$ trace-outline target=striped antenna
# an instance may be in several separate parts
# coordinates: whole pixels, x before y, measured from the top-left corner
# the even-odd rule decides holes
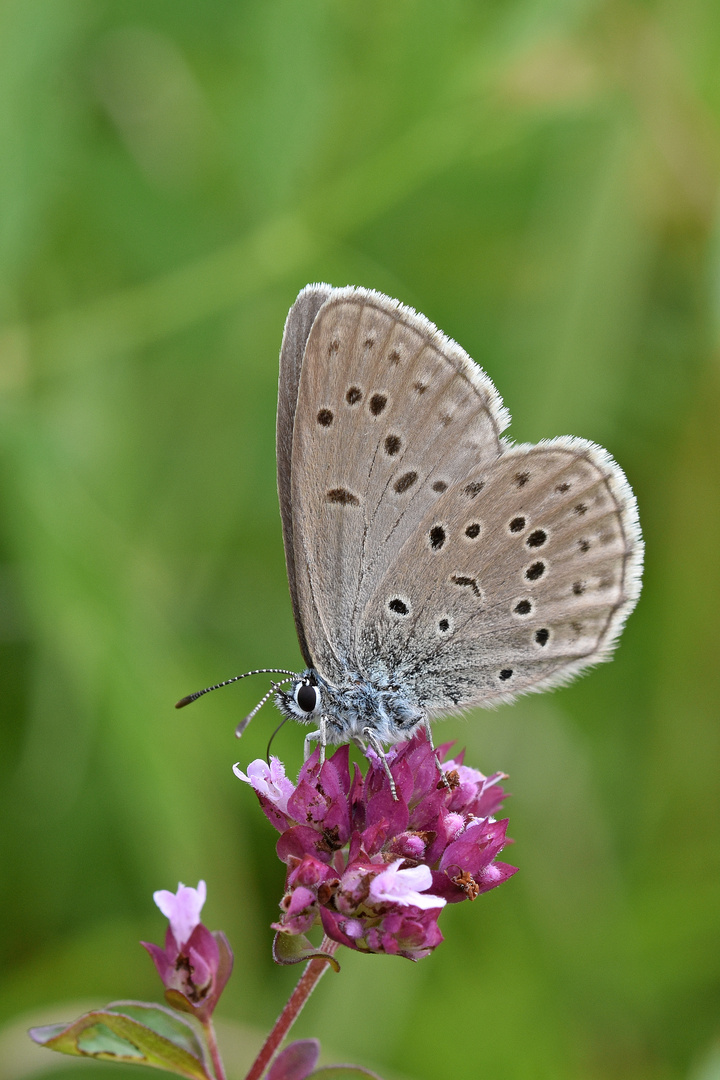
[[[235,733],[237,738],[241,737],[249,723],[257,713],[273,694],[285,683],[299,677],[293,673],[288,673],[291,677],[276,683],[273,682],[270,689],[248,715],[244,717],[237,726]]]
[[[177,702],[175,706],[177,709],[182,708],[209,692],[230,684],[249,676],[267,673],[276,673],[285,675],[296,679],[300,677],[297,673],[283,669],[255,669],[219,683],[184,697]]]

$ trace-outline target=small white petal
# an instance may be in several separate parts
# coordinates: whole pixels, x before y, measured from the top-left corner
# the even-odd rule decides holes
[[[394,903],[403,906],[413,906],[424,910],[443,907],[446,901],[442,898],[425,893],[432,883],[432,876],[429,867],[423,864],[401,870],[402,860],[399,860],[386,868],[372,880],[369,890],[370,899],[377,903]]]

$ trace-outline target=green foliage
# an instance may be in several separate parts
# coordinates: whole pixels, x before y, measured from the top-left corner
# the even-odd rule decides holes
[[[262,755],[276,720],[267,706],[237,745],[232,730],[268,686],[260,679],[223,690],[178,713],[171,706],[183,694],[252,667],[300,663],[287,593],[274,479],[274,419],[278,351],[284,318],[300,287],[315,279],[375,287],[420,309],[487,368],[515,418],[510,433],[519,442],[571,432],[607,445],[635,487],[647,543],[645,590],[612,662],[565,690],[441,726],[439,736],[466,744],[473,765],[510,772],[513,880],[494,894],[442,914],[446,943],[419,966],[388,958],[343,955],[341,976],[325,979],[298,1022],[297,1036],[320,1036],[329,1060],[358,1061],[386,1076],[501,1076],[513,1080],[680,1080],[715,1060],[720,978],[720,668],[718,653],[720,510],[718,175],[720,167],[720,14],[706,0],[493,0],[232,0],[106,0],[7,0],[0,8],[0,796],[3,1017],[70,1016],[111,997],[160,997],[151,963],[136,943],[165,933],[151,891],[208,879],[207,924],[229,934],[237,964],[221,1007],[225,1016],[256,1026],[259,1046],[298,973],[272,964],[271,940],[284,874],[273,853],[274,833],[229,767]],[[273,744],[291,774],[301,761],[301,733],[287,725]],[[3,1054],[11,1080],[24,1072]]]
[[[284,965],[292,965],[300,963],[304,963],[313,958],[321,958],[327,961],[337,974],[340,970],[340,965],[335,957],[314,945],[305,935],[277,932],[273,941],[273,956],[276,963]]]
[[[48,1048],[68,1055],[88,1057],[110,1062],[143,1065],[174,1073],[192,1080],[210,1080],[205,1065],[202,1047],[193,1028],[166,1009],[137,1002],[116,1002],[103,1009],[91,1012],[66,1025],[58,1024],[32,1029],[31,1034],[34,1041]]]

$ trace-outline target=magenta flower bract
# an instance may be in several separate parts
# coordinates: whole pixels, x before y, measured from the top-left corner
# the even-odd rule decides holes
[[[218,931],[212,933],[200,922],[200,913],[206,897],[205,881],[200,881],[197,889],[179,884],[176,894],[163,889],[154,893],[154,901],[169,921],[164,948],[152,943],[141,942],[152,958],[166,991],[166,997],[169,1003],[195,1015],[203,1022],[209,1019],[232,971],[233,955],[225,935]]]
[[[369,750],[370,769],[364,778],[356,767],[351,775],[348,746],[341,747],[319,767],[319,750],[302,766],[296,786],[288,780],[280,760],[252,762],[245,774],[235,765],[235,774],[253,786],[265,814],[280,834],[277,855],[287,865],[286,890],[281,905],[281,918],[272,926],[282,933],[301,934],[320,922],[330,939],[360,951],[398,954],[414,960],[427,956],[443,939],[436,921],[444,904],[475,898],[509,878],[516,869],[495,859],[507,842],[505,821],[494,820],[505,794],[500,784],[502,772],[489,777],[463,764],[463,755],[442,763],[444,783],[435,758],[444,759],[452,744],[433,750],[424,732],[391,748],[386,754],[398,795],[394,800],[382,762]]]

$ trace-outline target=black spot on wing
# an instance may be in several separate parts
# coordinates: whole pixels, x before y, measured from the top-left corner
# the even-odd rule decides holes
[[[450,579],[453,584],[463,588],[470,588],[474,594],[479,598],[483,596],[475,578],[465,575],[452,575]]]
[[[328,502],[346,506],[360,506],[358,497],[353,494],[345,488],[335,488],[327,491],[326,498]]]
[[[413,471],[409,471],[398,478],[393,485],[394,489],[397,493],[403,493],[415,484],[418,478],[417,472]]]
[[[431,528],[429,533],[430,545],[433,550],[437,550],[441,549],[445,542],[446,538],[446,533],[444,528],[440,525],[436,525]]]

